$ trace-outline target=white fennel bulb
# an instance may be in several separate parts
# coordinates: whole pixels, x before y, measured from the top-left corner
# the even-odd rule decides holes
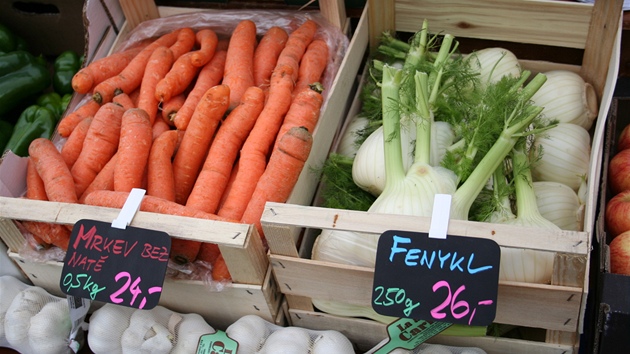
[[[366,128],[369,122],[368,118],[359,114],[354,116],[353,116],[346,126],[340,138],[337,146],[336,151],[339,154],[347,157],[354,158],[359,148],[360,144],[357,143],[357,139],[361,131]]]
[[[579,125],[589,131],[598,114],[598,102],[597,95],[593,86],[585,81],[579,74],[571,71],[558,69],[546,72],[547,81],[532,98],[533,103],[544,108],[543,114],[549,118],[557,120],[563,123],[570,123]]]
[[[540,160],[535,162],[532,171],[533,176],[535,181],[550,181],[563,183],[577,191],[587,175],[589,170],[591,145],[590,144],[590,136],[587,130],[578,125],[570,123],[559,123],[558,125],[536,136],[534,143],[534,149],[541,154]]]
[[[496,47],[492,47],[475,51],[468,55],[467,59],[470,63],[471,67],[479,73],[480,84],[485,85],[499,81],[504,76],[520,77],[521,71],[521,66],[515,54],[504,48]]]
[[[552,222],[563,230],[576,231],[582,231],[583,225],[584,204],[573,189],[562,183],[545,181],[533,182],[534,191],[536,195],[536,200],[539,211],[544,218]]]

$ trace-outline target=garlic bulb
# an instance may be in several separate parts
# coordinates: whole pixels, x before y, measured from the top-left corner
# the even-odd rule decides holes
[[[281,328],[274,331],[267,337],[261,349],[256,354],[285,354],[308,353],[311,345],[311,338],[309,332],[302,328],[289,326]]]
[[[351,354],[355,353],[352,342],[344,335],[340,332],[333,330],[324,330],[322,331],[315,331],[317,335],[315,339],[312,341],[311,354],[330,354],[334,353],[339,354]]]
[[[485,85],[499,81],[504,76],[509,76],[518,77],[521,73],[521,66],[516,56],[510,51],[506,49],[497,47],[478,50],[468,55],[467,58],[472,68],[479,72],[479,79],[482,85]]]
[[[533,164],[532,173],[535,181],[552,181],[566,184],[574,190],[577,191],[588,174],[589,170],[591,146],[590,145],[590,136],[587,130],[578,125],[570,123],[559,123],[557,126],[550,129],[541,134],[536,136],[534,143],[534,149],[538,152],[542,152],[541,159]]]
[[[167,323],[172,312],[164,307],[158,306],[150,310],[135,310],[131,316],[129,323],[129,327],[124,331],[120,340],[122,345],[123,353],[169,353],[173,348],[173,343],[174,337],[165,325]]]
[[[103,353],[120,354],[123,352],[121,340],[123,333],[129,326],[130,319],[135,310],[133,308],[111,304],[106,304],[93,312],[89,319],[89,326],[87,339],[88,345],[91,351],[97,354]]]
[[[28,339],[31,350],[35,353],[65,353],[69,352],[69,338],[72,326],[69,309],[68,301],[64,298],[60,298],[49,302],[34,316],[30,320],[30,327],[28,333]]]
[[[263,345],[267,337],[271,334],[272,330],[267,321],[256,315],[247,315],[240,318],[228,327],[225,332],[229,337],[238,342],[239,348],[239,352],[248,353],[256,353]]]
[[[5,335],[5,330],[4,326],[6,313],[13,300],[20,292],[29,286],[11,275],[5,275],[0,277],[0,347],[8,345]]]
[[[46,292],[43,288],[33,286],[25,289],[16,295],[8,309],[5,316],[5,336],[11,347],[21,352],[29,352],[29,339],[28,335],[32,317],[36,315],[51,299],[51,295]]]
[[[173,313],[170,319],[178,317],[182,319],[176,324],[174,332],[172,329],[171,331],[176,333],[175,338],[175,345],[170,353],[171,354],[187,354],[196,352],[199,341],[199,338],[203,335],[217,332],[204,319],[201,315],[195,313],[185,314],[181,314]]]
[[[597,95],[593,86],[585,81],[580,75],[574,72],[566,70],[553,70],[545,73],[547,77],[547,81],[532,98],[534,104],[544,108],[543,114],[548,118],[558,120],[559,122],[576,124],[588,130],[590,129],[598,114],[598,102]]]
[[[539,211],[544,218],[552,222],[563,230],[578,231],[582,231],[584,204],[580,200],[577,193],[572,189],[566,185],[558,182],[540,181],[532,183],[536,196],[536,200]]]

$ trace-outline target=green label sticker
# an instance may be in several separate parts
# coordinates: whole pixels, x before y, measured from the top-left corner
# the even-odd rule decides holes
[[[388,325],[387,329],[389,337],[389,340],[373,354],[384,354],[389,353],[395,349],[399,348],[412,350],[419,346],[427,340],[443,331],[452,325],[452,323],[442,322],[434,322],[423,320],[415,320],[406,318],[402,318]]]
[[[222,331],[217,331],[216,333],[208,334],[204,335],[200,337],[196,353],[199,354],[236,354],[238,347],[238,343],[234,340],[228,337],[226,333]]]

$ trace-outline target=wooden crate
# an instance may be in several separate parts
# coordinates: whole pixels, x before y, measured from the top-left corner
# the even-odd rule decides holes
[[[285,323],[280,306],[282,297],[272,275],[267,254],[255,227],[246,224],[221,222],[138,211],[130,225],[163,231],[174,237],[218,244],[232,276],[233,284],[222,291],[212,291],[201,281],[166,279],[159,304],[180,312],[192,312],[201,314],[211,325],[222,330],[245,314],[256,314],[269,321],[276,323]],[[52,293],[60,295],[59,281],[63,262],[38,262],[17,253],[26,241],[13,220],[30,220],[72,225],[83,218],[108,222],[116,218],[120,210],[78,204],[28,200],[19,198],[25,190],[26,159],[7,153],[0,162],[0,237],[7,246],[9,255],[34,285],[40,286]],[[319,178],[313,171],[326,157],[345,116],[356,76],[367,48],[367,35],[360,40],[350,39],[347,54],[340,64],[313,135],[313,148],[306,165],[288,201],[309,206],[316,190]],[[103,20],[108,17],[91,14],[93,18],[85,22],[101,26],[97,30],[89,31],[90,42],[86,47],[86,59],[95,60],[108,54],[121,36],[127,33],[138,23],[157,16],[162,17],[202,10],[193,8],[157,7],[152,0],[118,2],[114,0],[100,1],[88,0],[87,6],[114,6],[107,14],[124,13],[126,21],[120,22]],[[342,1],[330,0],[319,2],[322,14],[332,23],[341,28],[344,34],[349,35],[349,27]],[[71,104],[77,104],[82,97],[75,95]]]
[[[452,33],[464,45],[470,41],[480,48],[515,43],[532,49],[530,53],[544,53],[547,48],[558,48],[573,53],[576,49],[582,57],[579,65],[562,62],[528,58],[520,61],[524,68],[536,73],[559,68],[578,72],[596,88],[600,102],[598,119],[592,130],[591,166],[588,177],[588,188],[583,232],[564,231],[549,232],[505,225],[451,220],[448,227],[450,234],[494,239],[500,246],[555,251],[554,271],[551,284],[533,284],[500,281],[495,322],[529,328],[538,335],[525,339],[514,339],[487,337],[464,338],[438,335],[429,341],[437,343],[478,346],[490,353],[577,353],[584,326],[586,301],[589,289],[590,253],[596,216],[605,123],[611,102],[618,71],[622,1],[599,1],[596,5],[561,1],[493,0],[475,1],[474,7],[466,0],[435,1],[431,0],[383,1],[373,0],[368,2],[370,44],[373,49],[381,31],[416,32],[424,18],[428,19],[431,31]],[[386,325],[372,320],[336,316],[320,312],[313,307],[311,299],[332,300],[370,307],[374,269],[312,260],[308,258],[309,251],[293,240],[302,235],[301,242],[311,245],[313,235],[324,229],[346,230],[378,234],[390,229],[429,232],[430,218],[389,215],[277,203],[268,203],[262,218],[263,229],[270,246],[270,260],[280,290],[286,297],[290,324],[317,329],[334,329],[343,332],[363,350],[370,349],[387,336]]]

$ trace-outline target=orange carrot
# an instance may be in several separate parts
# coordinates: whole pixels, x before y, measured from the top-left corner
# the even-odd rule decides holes
[[[249,86],[254,86],[253,67],[253,58],[257,42],[256,33],[256,24],[250,20],[242,20],[237,25],[233,31],[229,41],[222,84],[226,85],[230,87],[230,101],[229,110],[235,108],[239,103],[242,95]]]
[[[307,48],[300,62],[298,76],[298,80],[294,89],[294,96],[303,90],[308,89],[310,85],[319,82],[327,66],[329,52],[327,43],[322,39],[314,39]]]
[[[218,206],[217,211],[218,209],[217,213],[218,215],[218,211],[222,208],[225,203],[225,201],[230,194],[232,194],[231,190],[237,175],[239,175],[238,171],[239,169],[240,164],[238,162],[239,160],[237,159],[230,173],[228,182],[227,183],[225,187]]]
[[[112,102],[118,104],[127,110],[133,108],[137,107],[136,106],[131,97],[127,94],[123,92],[117,94],[112,98]]]
[[[174,60],[178,58],[182,55],[192,50],[195,44],[195,33],[193,29],[189,27],[184,27],[180,29],[176,42],[172,45],[170,47]]]
[[[135,47],[133,48],[116,53],[110,55],[94,61],[81,69],[73,76],[71,84],[74,91],[80,94],[86,94],[90,92],[94,86],[107,79],[120,73],[128,64],[142,49],[142,47]]]
[[[138,87],[137,89],[128,94],[129,97],[133,103],[133,107],[137,107],[140,90]]]
[[[218,281],[231,281],[231,276],[222,254],[219,254],[217,260],[213,263],[212,270],[212,276],[213,280]]]
[[[123,70],[119,74],[105,80],[94,87],[93,99],[101,104],[111,102],[116,89],[126,93],[130,93],[140,86],[145,72],[145,68],[154,49],[160,46],[171,46],[177,39],[179,30],[175,30],[160,37],[152,42],[133,58]]]
[[[171,126],[175,126],[173,121],[175,116],[184,104],[188,95],[182,92],[181,94],[171,97],[171,99],[165,102],[162,102],[161,107],[161,116],[164,121]]]
[[[286,45],[278,57],[277,66],[288,65],[293,68],[292,77],[295,83],[297,81],[299,70],[299,64],[304,53],[316,34],[318,27],[317,23],[315,21],[308,19],[289,35]]]
[[[195,209],[161,198],[149,195],[145,195],[140,206],[140,210],[150,212],[173,215],[206,219],[229,222],[235,221],[219,217],[215,214],[205,213]],[[179,264],[184,264],[195,261],[201,242],[176,238],[172,238],[171,243],[171,259]],[[129,194],[126,192],[100,190],[90,193],[85,200],[85,204],[105,207],[118,208],[122,208]],[[192,244],[197,247],[191,247]]]
[[[288,34],[283,28],[276,26],[270,28],[262,37],[254,53],[253,64],[254,85],[260,87],[268,86],[272,71],[276,64],[279,55],[286,44],[288,38]]]
[[[239,151],[263,108],[265,96],[263,90],[255,86],[250,86],[245,92],[239,105],[231,111],[219,128],[200,172],[185,205],[207,212],[215,213],[228,180]]]
[[[85,203],[85,198],[92,192],[96,190],[107,190],[114,191],[114,171],[117,161],[118,154],[114,154],[111,158],[98,173],[90,184],[85,190],[79,198],[79,203]]]
[[[87,117],[82,120],[72,132],[64,144],[61,149],[61,154],[69,169],[70,169],[77,159],[82,149],[85,138],[88,130],[93,118],[91,117]]]
[[[44,184],[48,200],[57,202],[78,203],[78,198],[75,189],[72,176],[69,169],[56,146],[49,139],[43,138],[37,138],[30,143],[29,148],[29,155],[32,160],[34,165]]]
[[[273,151],[271,155],[265,171],[258,181],[253,194],[248,203],[245,211],[241,219],[241,223],[251,224],[255,225],[260,235],[264,240],[264,236],[260,221],[266,202],[286,202],[290,195],[303,169],[312,147],[312,137],[310,132],[306,128],[297,126],[290,129],[282,135],[277,146]]]
[[[89,100],[61,119],[57,127],[58,132],[60,136],[64,137],[68,137],[79,123],[85,118],[94,116],[100,107],[100,104],[92,99]]]
[[[192,189],[219,123],[222,119],[228,107],[229,102],[230,90],[228,86],[224,85],[216,85],[209,89],[204,95],[197,106],[186,131],[173,161],[173,166],[176,195],[175,201],[181,204],[185,204],[189,194]]]
[[[124,112],[121,121],[119,143],[117,152],[118,158],[114,171],[114,191],[130,192],[133,188],[142,188],[142,183],[146,169],[153,139],[152,134],[152,125],[147,112],[139,108],[134,108]]]
[[[156,84],[154,96],[160,102],[164,102],[169,100],[173,97],[185,91],[197,77],[200,70],[200,68],[192,65],[191,59],[192,53],[188,52],[177,59],[173,64],[171,68],[165,76]]]
[[[137,107],[148,113],[151,124],[155,121],[156,115],[158,111],[159,102],[155,94],[157,85],[165,76],[171,68],[174,60],[174,53],[167,47],[161,46],[156,48],[149,58],[140,86],[140,92],[138,98],[138,103]]]
[[[87,132],[81,152],[71,170],[72,176],[74,180],[76,188],[76,194],[80,197],[98,173],[111,158],[117,150],[120,136],[120,131],[122,116],[125,111],[123,107],[111,102],[105,104],[97,111]]]
[[[196,34],[196,42],[199,47],[197,51],[193,52],[191,56],[191,61],[193,65],[197,67],[201,67],[208,63],[214,54],[216,50],[218,42],[218,38],[216,34],[213,30],[209,29],[200,29]]]
[[[58,225],[49,223],[32,221],[22,221],[21,224],[29,231],[32,236],[32,246],[36,249],[41,249],[48,248],[53,241],[58,244],[66,244],[70,234],[68,229],[62,225]],[[26,183],[26,190],[25,199],[48,201],[45,189],[44,183],[37,171],[32,159],[29,158],[27,162]],[[64,230],[53,230],[59,228]]]
[[[212,266],[214,265],[221,253],[218,245],[214,243],[205,242],[200,245],[198,253],[195,260],[205,262]]]
[[[163,119],[156,119],[153,124],[152,128],[152,132],[153,140],[154,140],[160,135],[164,132],[171,130],[171,126]]]
[[[293,87],[293,80],[291,76],[292,68],[283,66],[275,69],[272,78],[267,101],[252,130],[243,145],[238,162],[239,167],[238,172],[222,206],[218,211],[218,215],[232,219],[240,219],[254,190],[256,183],[265,170],[268,155],[275,140],[283,119],[291,104],[291,94]]]
[[[175,201],[175,192],[173,172],[172,159],[175,153],[180,133],[176,130],[169,130],[159,135],[154,141],[152,145],[148,161],[147,172],[147,194],[165,199],[171,201]]]
[[[71,230],[63,225],[43,222],[27,221],[22,221],[21,223],[23,227],[35,237],[42,240],[45,243],[54,245],[65,251],[68,247],[71,234]]]
[[[44,183],[35,166],[33,159],[28,158],[27,164],[26,181],[26,189],[25,198],[35,200],[40,200],[47,201],[48,199],[46,192]]]
[[[301,126],[306,128],[309,132],[313,132],[319,118],[321,107],[323,103],[323,98],[320,92],[314,87],[308,87],[295,96],[292,101],[289,109],[278,132],[276,142],[290,129],[293,127]]]
[[[212,87],[220,83],[223,76],[226,55],[226,51],[222,50],[216,52],[212,59],[207,64],[203,66],[199,72],[195,83],[192,89],[188,94],[184,103],[177,112],[172,120],[176,128],[180,130],[186,130],[186,129],[196,107],[204,93]]]

